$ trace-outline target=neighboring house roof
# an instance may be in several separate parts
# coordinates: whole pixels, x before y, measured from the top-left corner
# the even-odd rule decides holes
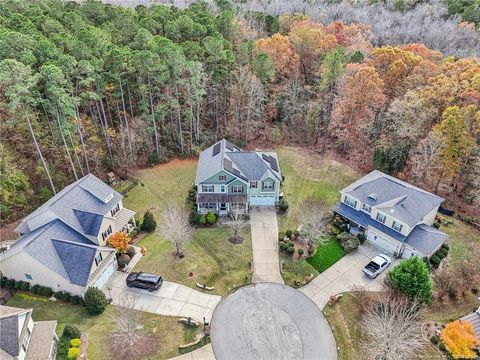
[[[343,203],[338,203],[334,209],[335,212],[360,225],[365,228],[372,227],[380,231],[398,241],[408,244],[425,256],[431,256],[434,251],[448,238],[448,235],[425,224],[420,224],[414,227],[412,231],[406,236],[381,223],[370,217],[370,215],[362,211],[359,211]]]
[[[477,338],[479,338],[480,340],[480,306],[476,311],[465,316],[460,319],[462,321],[468,321],[472,326],[474,331],[475,331]]]
[[[6,306],[0,306],[0,347],[2,351],[8,354],[6,358],[19,356],[22,336],[28,324],[31,315],[32,309],[23,309]],[[26,317],[21,328],[17,317],[26,313]],[[3,355],[1,359],[4,359]]]
[[[50,355],[52,354],[52,347],[56,345],[52,343],[56,335],[56,331],[57,321],[41,321],[35,323],[33,329],[28,347],[28,350],[26,356],[26,360],[49,360],[51,359]]]
[[[278,159],[276,154],[272,152],[265,152],[257,151],[255,152],[243,151],[224,139],[223,139],[201,152],[197,168],[197,174],[195,183],[198,184],[208,179],[223,170],[228,172],[244,181],[254,181],[262,179],[265,175],[277,180],[281,180],[281,175],[278,164]]]
[[[48,214],[53,218],[58,218],[75,230],[89,239],[94,242],[98,236],[99,226],[98,222],[100,217],[108,213],[123,196],[110,187],[92,174],[89,174],[64,188],[36,210],[22,220],[16,231],[22,234],[29,233],[32,229],[28,223],[34,223],[36,217],[42,213]]]
[[[443,202],[443,198],[376,170],[375,170],[343,189],[342,192],[346,193],[375,208],[401,221],[411,227],[415,226],[418,223],[433,209]]]

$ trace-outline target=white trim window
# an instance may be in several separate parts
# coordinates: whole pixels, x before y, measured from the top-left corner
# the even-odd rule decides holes
[[[214,191],[214,185],[202,185],[202,192],[209,193],[213,193]]]
[[[387,217],[383,214],[379,212],[377,212],[376,219],[378,221],[383,224],[385,224],[386,218]]]
[[[107,229],[102,233],[102,238],[104,242],[108,237],[111,233],[112,235],[112,228],[110,224]]]
[[[364,203],[362,205],[362,211],[370,214],[371,212],[371,207],[368,205]]]
[[[95,263],[97,267],[102,261],[103,259],[102,253],[100,252],[98,252],[97,256],[96,254],[94,261],[95,259]]]
[[[241,185],[232,185],[231,188],[231,192],[234,193],[243,193],[243,186]]]
[[[120,206],[118,202],[115,207],[110,211],[112,217],[114,217],[120,210]]]
[[[395,221],[393,221],[392,225],[392,229],[393,229],[398,232],[401,232],[403,227],[403,225],[399,223],[398,223]]]
[[[349,206],[353,208],[356,208],[357,202],[356,200],[346,195],[345,195],[344,199],[344,203]]]
[[[223,174],[221,175],[219,175],[219,181],[226,181],[227,180],[227,176]]]
[[[263,181],[262,184],[262,190],[271,191],[275,190],[274,189],[274,182],[272,181]]]
[[[221,185],[220,187],[220,191],[224,193],[225,191],[226,193],[226,186],[225,185]]]
[[[250,181],[250,188],[255,189],[259,188],[258,187],[258,181]]]

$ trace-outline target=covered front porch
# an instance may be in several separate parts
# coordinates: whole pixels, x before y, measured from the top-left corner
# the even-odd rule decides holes
[[[238,209],[242,212],[248,212],[248,208],[247,195],[243,194],[197,194],[197,212],[200,214],[205,214],[210,211],[220,216],[228,215],[233,208]]]

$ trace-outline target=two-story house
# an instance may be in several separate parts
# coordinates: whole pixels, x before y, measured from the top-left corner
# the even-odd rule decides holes
[[[334,212],[349,222],[351,233],[364,233],[369,242],[386,252],[399,257],[408,258],[412,256],[431,257],[448,238],[446,234],[432,227],[439,207],[444,199],[405,182],[376,170],[375,170],[341,190],[341,201],[336,205]]]
[[[108,237],[115,232],[122,231],[129,233],[135,225],[134,212],[123,207],[121,195],[92,174],[89,174],[66,187],[21,221],[16,230],[21,236],[8,250],[0,255],[0,267],[2,275],[11,278],[50,287],[55,291],[63,290],[75,294],[83,294],[89,286],[101,287],[117,268],[116,251],[107,245]]]
[[[58,339],[56,332],[57,321],[44,321],[34,322],[32,318],[32,309],[24,309],[6,306],[0,306],[0,359],[5,360],[55,360],[56,356],[56,350]]]
[[[261,151],[244,151],[223,139],[200,153],[195,184],[197,188],[197,208],[199,213],[213,212],[219,215],[226,215],[234,205],[248,212],[249,206],[274,206],[279,202],[280,186],[282,178],[276,153]]]

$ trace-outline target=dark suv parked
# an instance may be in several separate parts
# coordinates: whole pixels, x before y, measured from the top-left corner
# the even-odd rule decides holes
[[[131,272],[126,279],[126,283],[128,287],[135,287],[149,290],[151,292],[160,288],[163,282],[163,280],[161,276],[140,272]]]

